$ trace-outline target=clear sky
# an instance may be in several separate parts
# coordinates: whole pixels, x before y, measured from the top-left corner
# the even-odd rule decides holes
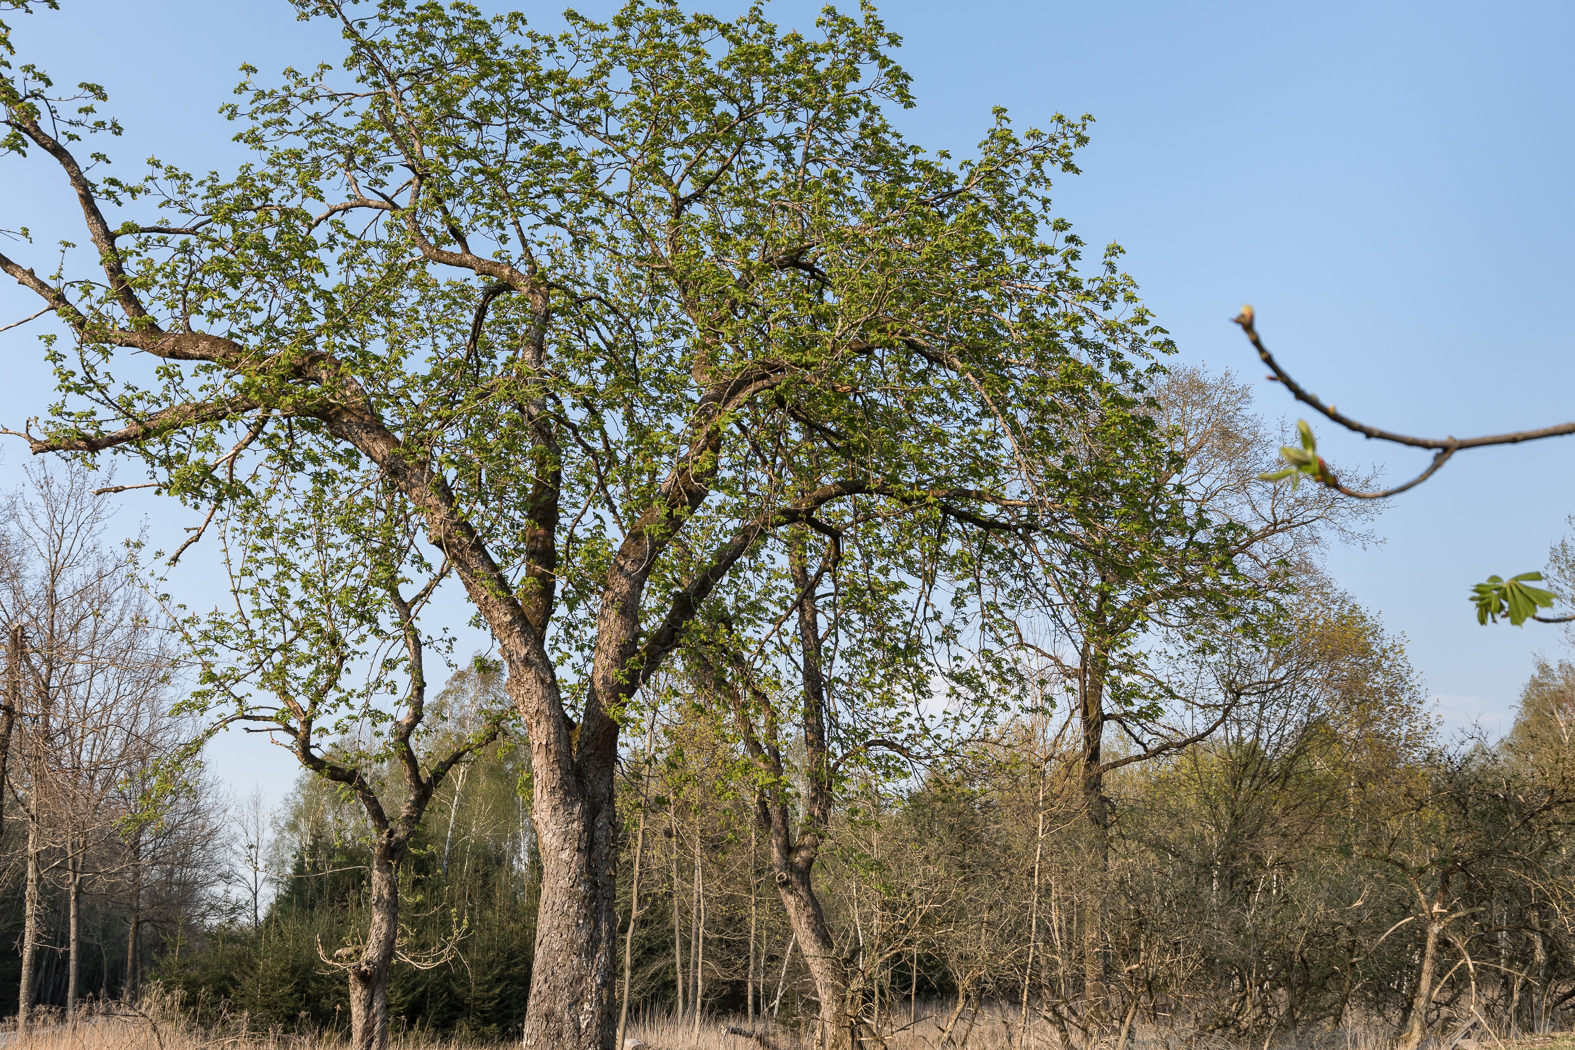
[[[908,0],[881,7],[888,25],[905,38],[899,59],[914,76],[919,106],[900,121],[920,144],[966,152],[1001,104],[1021,126],[1087,111],[1098,119],[1078,177],[1060,180],[1057,205],[1092,246],[1117,240],[1148,301],[1178,341],[1183,357],[1254,379],[1263,413],[1296,417],[1296,405],[1268,382],[1229,317],[1251,301],[1265,338],[1295,376],[1355,416],[1402,432],[1464,436],[1575,418],[1575,365],[1568,317],[1575,274],[1575,63],[1575,5],[1424,3],[977,2],[970,5]],[[1425,486],[1392,502],[1377,521],[1381,546],[1332,551],[1328,563],[1340,583],[1410,641],[1411,655],[1450,724],[1503,728],[1536,657],[1565,655],[1557,628],[1478,628],[1466,599],[1471,582],[1541,567],[1549,544],[1569,529],[1575,438],[1463,456]],[[125,175],[150,153],[197,170],[227,169],[239,156],[217,107],[228,100],[242,61],[269,72],[341,57],[336,33],[298,21],[282,1],[61,0],[62,11],[11,17],[22,59],[40,62],[59,82],[100,81],[129,133],[113,149]],[[0,229],[31,225],[43,244],[72,234],[61,177],[42,163],[0,162]],[[48,404],[49,384],[32,335],[38,323],[0,335],[7,380],[0,387],[0,423],[13,427]],[[256,780],[275,798],[294,774],[288,757],[239,738],[220,743],[215,768],[245,791]],[[1382,466],[1395,481],[1424,466],[1426,455],[1373,445],[1318,425],[1324,451],[1336,467]],[[148,515],[155,539],[177,537],[193,521],[128,493],[121,519],[128,531]],[[817,4],[779,1],[768,8],[779,23],[810,30]],[[11,287],[1,287],[0,325],[37,309]],[[562,3],[522,3],[532,21],[550,27]],[[0,464],[0,479],[13,484],[24,452],[12,446]],[[599,0],[580,7],[593,16],[613,9]]]

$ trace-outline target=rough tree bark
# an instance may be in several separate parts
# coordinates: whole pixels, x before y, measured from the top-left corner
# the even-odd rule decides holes
[[[347,969],[352,1026],[351,1050],[381,1050],[388,1045],[387,983],[389,970],[394,957],[398,930],[399,902],[397,867],[406,850],[406,841],[400,836],[385,830],[374,839],[372,862],[370,866],[371,916],[366,943],[356,964]]]

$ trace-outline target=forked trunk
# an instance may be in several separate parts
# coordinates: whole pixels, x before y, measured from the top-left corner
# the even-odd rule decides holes
[[[386,1050],[389,1032],[387,996],[388,973],[394,956],[398,929],[399,901],[397,866],[404,847],[385,832],[374,841],[371,875],[371,917],[367,940],[358,962],[348,970],[352,1030],[350,1050]]]
[[[568,784],[538,776],[533,810],[543,865],[542,893],[539,907],[529,1003],[522,1045],[529,1050],[611,1050],[617,1023],[613,992],[616,967],[615,829],[612,791],[576,791]]]

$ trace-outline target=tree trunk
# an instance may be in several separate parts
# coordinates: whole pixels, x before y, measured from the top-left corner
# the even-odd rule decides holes
[[[587,775],[564,782],[537,772],[534,812],[544,869],[529,1004],[522,1045],[528,1050],[610,1050],[616,1030],[616,1014],[612,995],[616,970],[616,856],[614,811],[610,777]]]
[[[694,849],[693,897],[691,914],[692,990],[691,1000],[694,1031],[698,1039],[703,999],[703,980],[702,976],[704,925],[703,875],[701,867],[699,819],[696,813]]]
[[[21,626],[10,629],[7,647],[7,672],[4,703],[0,707],[0,833],[4,828],[4,809],[8,764],[17,715],[21,703],[23,644],[23,634]]]
[[[1032,874],[1029,945],[1024,973],[1017,1043],[1019,1047],[1027,1046],[1028,1009],[1038,935],[1040,895],[1040,880],[1044,835],[1044,805],[1046,785],[1045,759],[1040,755],[1038,795],[1036,807],[1036,844]]]
[[[397,865],[403,850],[403,844],[386,831],[374,838],[371,871],[371,919],[367,939],[359,961],[348,970],[352,1030],[350,1050],[386,1050],[388,1042],[387,980],[395,949],[398,929],[399,901]]]
[[[1103,950],[1103,901],[1109,867],[1110,837],[1109,801],[1103,790],[1102,742],[1105,717],[1103,702],[1105,675],[1102,652],[1085,653],[1080,712],[1082,736],[1082,790],[1089,844],[1090,871],[1081,910],[1084,974],[1085,1016],[1090,1024],[1103,1026],[1109,1019],[1108,991],[1105,985],[1105,962]]]
[[[80,904],[82,876],[80,855],[69,860],[67,871],[68,911],[68,970],[66,1004],[66,1017],[68,1024],[75,1025],[80,971]]]
[[[753,1027],[755,1007],[756,971],[756,950],[758,887],[756,881],[756,854],[758,830],[758,823],[751,820],[751,835],[749,857],[750,914],[749,937],[748,970],[746,981],[746,1010],[749,1027]]]
[[[129,1003],[134,1003],[139,995],[140,972],[141,900],[141,879],[142,871],[140,860],[141,830],[133,832],[129,853],[132,857],[131,872],[131,892],[129,913],[125,979],[122,990],[122,999]]]
[[[815,984],[819,1005],[819,1020],[824,1033],[826,1050],[843,1050],[852,1045],[852,1032],[856,1019],[849,1015],[846,970],[838,954],[822,908],[814,889],[808,866],[774,858],[776,870],[775,881],[795,939],[799,943]]]
[[[675,1016],[681,1019],[685,1011],[687,981],[683,961],[683,948],[680,889],[678,860],[679,838],[674,810],[671,806],[669,810],[671,849],[671,872],[673,905],[675,996]]]
[[[1400,1050],[1417,1050],[1426,1034],[1428,1010],[1431,1006],[1438,940],[1443,926],[1430,919],[1427,923],[1422,957],[1418,975],[1416,991],[1411,1005],[1409,1021],[1397,1044]]]
[[[139,909],[134,905],[128,920],[128,935],[124,986],[122,990],[122,999],[129,1003],[134,1003],[139,995],[140,972],[140,951],[141,917]]]
[[[1108,990],[1105,983],[1105,961],[1103,949],[1103,901],[1109,862],[1110,843],[1107,804],[1101,791],[1088,801],[1089,812],[1087,817],[1090,837],[1089,860],[1091,871],[1081,909],[1084,973],[1085,1007],[1089,1022],[1102,1025],[1109,1020]]]
[[[644,789],[642,784],[642,805],[638,827],[631,888],[631,909],[629,923],[625,937],[622,982],[622,992],[615,1045],[621,1049],[625,1038],[630,990],[633,939],[640,912],[640,888],[645,840],[646,811],[643,804]],[[648,734],[647,760],[649,764],[649,738]]]
[[[17,1031],[22,1034],[28,1032],[36,982],[36,960],[38,940],[38,926],[41,919],[41,906],[39,856],[40,849],[37,819],[29,819],[28,831],[24,899],[24,920],[19,991]]]

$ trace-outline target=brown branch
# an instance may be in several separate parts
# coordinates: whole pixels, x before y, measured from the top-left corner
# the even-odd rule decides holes
[[[1282,383],[1296,400],[1303,402],[1328,419],[1346,429],[1370,439],[1376,439],[1410,447],[1434,450],[1437,454],[1427,470],[1407,483],[1384,491],[1369,493],[1353,491],[1335,481],[1330,485],[1349,497],[1366,499],[1383,498],[1404,492],[1429,478],[1457,451],[1490,446],[1514,444],[1546,438],[1575,434],[1575,422],[1534,429],[1461,439],[1450,437],[1440,439],[1406,435],[1365,424],[1324,403],[1290,376],[1267,349],[1255,327],[1255,314],[1250,306],[1245,306],[1233,321],[1240,326],[1264,363],[1271,371],[1270,379]]]
[[[194,534],[185,540],[170,557],[168,564],[173,567],[185,551],[201,539],[216,513],[218,505],[214,504],[210,508],[201,525],[195,528]]]
[[[683,630],[699,610],[700,605],[737,562],[751,550],[759,539],[779,526],[803,521],[821,506],[835,499],[870,491],[870,483],[856,480],[829,483],[791,504],[763,512],[746,523],[714,551],[709,564],[694,576],[686,587],[676,593],[661,625],[653,632],[639,654],[639,674],[631,685],[636,686],[648,681],[675,647]]]
[[[369,209],[387,211],[394,211],[398,209],[390,202],[361,197],[334,204],[314,218],[309,228],[314,229],[331,217],[336,214],[358,209]]]
[[[63,292],[39,278],[31,268],[26,268],[0,252],[0,272],[6,273],[23,286],[34,292],[46,301],[50,308],[65,314],[68,322],[79,329],[86,324],[86,317],[72,304],[66,298]]]
[[[137,296],[126,274],[115,244],[116,237],[100,210],[92,184],[70,151],[41,127],[32,117],[17,109],[11,109],[10,120],[60,164],[76,193],[90,237],[100,254],[100,263],[121,307],[129,318],[146,320],[152,325],[152,319]]]
[[[136,229],[139,234],[156,235],[187,236],[193,235],[206,226],[212,224],[214,220],[210,218],[204,218],[193,225],[184,227],[154,226],[140,226]]]
[[[160,487],[161,482],[150,482],[141,484],[108,486],[92,490],[93,496],[112,494],[128,491]]]
[[[1225,722],[1241,702],[1241,697],[1237,696],[1221,710],[1219,717],[1205,729],[1183,738],[1174,738],[1131,755],[1101,764],[1101,773],[1107,773],[1125,766],[1184,749],[1209,737]],[[1107,716],[1107,720],[1120,722],[1120,718],[1111,718]]]
[[[22,437],[27,440],[31,451],[34,455],[49,452],[96,452],[169,433],[187,426],[220,421],[260,407],[249,399],[234,398],[226,400],[178,405],[157,411],[143,420],[111,432],[94,436],[35,437],[29,433],[0,428],[0,433]]]
[[[33,314],[20,320],[0,327],[0,333],[19,327],[51,311],[52,306],[46,306]]]

